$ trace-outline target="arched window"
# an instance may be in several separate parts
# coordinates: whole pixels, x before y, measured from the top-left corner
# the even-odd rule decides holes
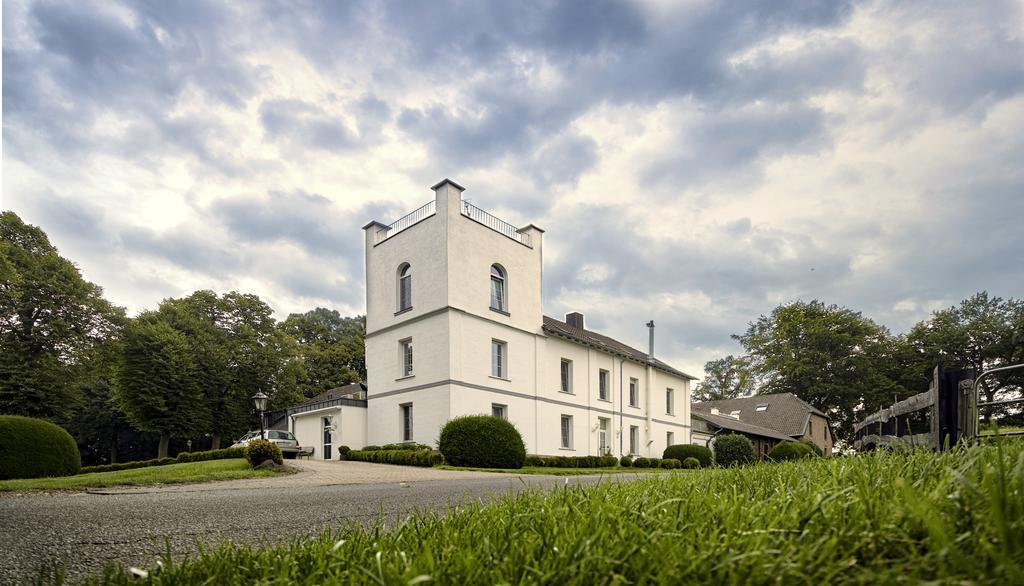
[[[497,264],[493,264],[490,269],[490,278],[491,282],[490,295],[490,307],[493,309],[507,312],[506,274],[503,268]]]
[[[411,284],[412,275],[411,266],[407,263],[403,263],[398,270],[398,311],[403,311],[412,308],[412,282]]]

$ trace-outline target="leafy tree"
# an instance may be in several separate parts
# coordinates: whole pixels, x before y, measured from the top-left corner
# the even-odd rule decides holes
[[[292,314],[280,324],[280,329],[299,343],[299,351],[307,373],[300,386],[303,395],[310,397],[332,388],[366,379],[366,371],[364,349],[365,321],[363,317],[342,317],[339,312],[320,307],[302,314]]]
[[[769,316],[760,316],[743,335],[734,336],[747,350],[753,362],[754,371],[763,381],[759,392],[766,393],[791,392],[828,414],[840,435],[851,435],[853,423],[864,415],[891,403],[894,396],[902,398],[910,393],[894,381],[893,375],[898,369],[894,358],[896,344],[887,330],[852,310],[815,301],[797,302],[777,307]]]
[[[12,211],[0,213],[0,412],[47,418],[63,418],[69,416],[78,399],[75,384],[83,360],[95,344],[112,335],[123,323],[123,310],[113,306],[103,299],[101,288],[85,280],[73,263],[61,256],[40,228],[25,223]]]
[[[123,353],[122,339],[118,336],[104,341],[94,347],[88,359],[84,361],[82,372],[76,384],[80,399],[74,414],[68,423],[69,430],[77,441],[83,462],[89,465],[104,463],[113,463],[118,461],[123,441],[121,436],[141,434],[128,423],[126,416],[114,398],[114,388]]]
[[[160,433],[158,457],[167,457],[170,436],[185,437],[206,431],[211,426],[211,414],[198,382],[197,367],[187,337],[150,311],[135,318],[126,330],[123,355],[115,395],[117,402],[133,425],[140,429]]]
[[[907,379],[917,378],[920,391],[926,389],[931,378],[931,370],[936,364],[948,369],[971,368],[978,374],[996,367],[1024,363],[1024,301],[989,296],[987,292],[980,292],[952,307],[934,312],[931,318],[916,324],[904,339],[903,355]],[[1024,390],[1024,369],[994,375],[982,383],[982,393],[986,401],[1017,396]]]
[[[704,380],[696,386],[693,392],[693,401],[706,401],[731,399],[752,394],[756,388],[756,381],[750,358],[729,355],[723,358],[706,362],[704,369]]]

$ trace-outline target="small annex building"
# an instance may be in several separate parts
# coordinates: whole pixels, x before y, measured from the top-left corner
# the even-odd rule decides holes
[[[693,416],[701,415],[706,424],[713,420],[719,424],[736,425],[721,418],[727,413],[731,420],[778,433],[783,439],[802,440],[810,440],[822,449],[826,457],[831,455],[834,442],[830,419],[825,413],[791,393],[777,393],[751,396],[725,400],[697,402],[692,405]],[[708,432],[703,432],[699,437],[706,437]],[[764,440],[772,439],[765,435]]]
[[[328,390],[304,402],[275,413],[269,427],[288,430],[294,434],[300,446],[313,449],[312,459],[337,459],[337,448],[343,445],[356,449],[366,446],[366,413],[367,409],[366,392],[367,388],[364,383],[353,383]]]

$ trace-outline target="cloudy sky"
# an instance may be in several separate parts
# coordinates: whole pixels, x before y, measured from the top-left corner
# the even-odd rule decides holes
[[[533,222],[545,229],[545,310],[550,315],[583,310],[591,326],[643,348],[646,319],[657,320],[660,356],[699,376],[704,361],[739,349],[728,337],[781,302],[814,298],[855,308],[897,332],[976,291],[1024,296],[1024,10],[1020,2],[658,2],[394,2],[33,2],[3,1],[3,207],[44,228],[55,243],[114,302],[135,312],[201,288],[255,292],[281,316],[323,305],[351,315],[364,311],[361,225],[373,218],[388,223],[432,198],[429,186],[447,176],[467,187],[466,199],[517,225]]]

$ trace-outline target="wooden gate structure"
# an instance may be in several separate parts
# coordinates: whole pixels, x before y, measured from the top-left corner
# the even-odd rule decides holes
[[[979,429],[979,408],[1024,403],[1024,398],[1010,399],[988,402],[979,401],[980,383],[988,375],[1024,367],[1024,363],[987,370],[975,379],[974,369],[945,371],[940,367],[935,367],[929,390],[896,403],[872,414],[854,425],[855,437],[854,448],[858,450],[871,450],[879,446],[926,447],[936,450],[947,449],[961,441],[972,441],[980,436]],[[1002,435],[1024,435],[1024,432],[1009,432]]]

